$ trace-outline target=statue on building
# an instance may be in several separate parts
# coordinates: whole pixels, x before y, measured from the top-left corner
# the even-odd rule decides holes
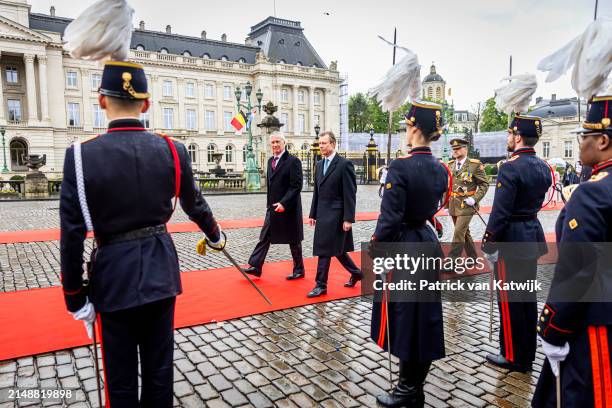
[[[256,53],[256,63],[265,63],[269,62],[269,58],[267,57],[263,51],[260,51]]]
[[[337,71],[338,67],[337,69],[337,60],[333,60],[335,61],[331,61],[329,69],[333,71]]]

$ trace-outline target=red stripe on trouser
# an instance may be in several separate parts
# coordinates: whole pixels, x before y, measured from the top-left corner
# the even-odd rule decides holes
[[[600,341],[601,353],[601,363],[603,371],[603,388],[604,402],[607,407],[612,403],[612,379],[610,369],[610,356],[608,344],[607,327],[605,326],[601,326],[597,328]]]
[[[386,291],[383,291],[383,295],[381,303],[381,314],[379,332],[378,339],[377,343],[379,347],[384,348],[385,339],[386,317],[386,309],[387,304],[386,297]]]
[[[508,293],[504,290],[500,290],[500,295],[504,333],[505,358],[509,361],[514,362],[513,344],[512,340],[511,319],[508,302]],[[506,267],[504,259],[498,261],[498,270],[502,284],[506,282]]]
[[[98,335],[102,358],[103,376],[104,380],[105,402],[105,407],[110,408],[109,389],[109,385],[107,380],[106,371],[107,373],[105,362],[104,351],[102,331],[102,326],[101,317],[98,313],[97,317],[98,329]]]
[[[601,383],[602,377],[601,378],[600,356],[600,352],[598,343],[597,328],[592,326],[588,328],[589,340],[591,355],[591,360],[593,381],[594,403],[594,408],[604,408]]]

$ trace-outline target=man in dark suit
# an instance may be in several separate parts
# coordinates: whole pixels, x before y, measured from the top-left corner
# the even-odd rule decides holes
[[[294,264],[292,274],[287,277],[288,281],[304,277],[304,267],[301,242],[303,238],[303,222],[300,192],[302,188],[302,168],[300,159],[290,155],[285,149],[286,141],[282,132],[275,132],[270,135],[270,143],[273,156],[268,160],[267,173],[267,210],[264,225],[261,231],[259,240],[248,262],[250,266],[244,271],[258,277],[262,275],[262,267],[271,244],[289,244]]]
[[[328,274],[332,256],[336,257],[340,262],[351,274],[350,280],[344,286],[353,287],[364,277],[347,253],[354,250],[352,231],[352,225],[355,221],[356,191],[356,178],[353,163],[335,153],[336,143],[335,135],[330,131],[325,131],[319,138],[319,145],[323,159],[316,164],[314,192],[309,218],[309,224],[315,227],[313,247],[313,254],[319,257],[317,266],[316,287],[306,296],[317,297],[327,293]]]

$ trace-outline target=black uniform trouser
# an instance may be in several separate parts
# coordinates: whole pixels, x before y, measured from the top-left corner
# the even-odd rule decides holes
[[[537,347],[537,335],[536,328],[538,316],[537,301],[537,292],[532,293],[513,291],[498,291],[498,304],[500,316],[500,324],[499,339],[501,355],[517,365],[528,366],[534,361]],[[500,257],[495,269],[496,280],[506,282],[526,282],[537,279],[537,259],[530,260],[504,259]]]
[[[331,262],[331,256],[319,256],[317,266],[316,283],[316,287],[327,288],[328,275]],[[359,268],[355,264],[347,253],[343,253],[343,254],[335,256],[338,260],[347,271],[351,273],[351,275],[356,276],[363,277],[363,274]]]
[[[113,408],[134,407],[172,407],[173,399],[173,341],[175,296],[145,305],[120,311],[99,314],[99,322],[102,335],[101,344],[103,352],[103,364],[107,403]],[[142,385],[140,404],[138,396],[138,358],[140,354]]]
[[[267,215],[261,232],[259,240],[249,259],[248,263],[259,270],[263,267],[267,254],[271,244],[271,236],[269,215]],[[304,273],[304,266],[301,241],[296,243],[289,244],[293,261],[293,273],[300,274]]]

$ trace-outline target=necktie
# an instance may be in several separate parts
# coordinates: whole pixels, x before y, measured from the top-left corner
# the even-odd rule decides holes
[[[277,163],[279,158],[275,156],[273,159],[272,166],[272,170],[275,171],[276,169]]]
[[[457,164],[457,171],[460,171],[461,170],[462,164],[463,163],[459,162]]]
[[[325,159],[324,162],[324,166],[323,175],[325,176],[327,172],[329,164],[329,159]]]

